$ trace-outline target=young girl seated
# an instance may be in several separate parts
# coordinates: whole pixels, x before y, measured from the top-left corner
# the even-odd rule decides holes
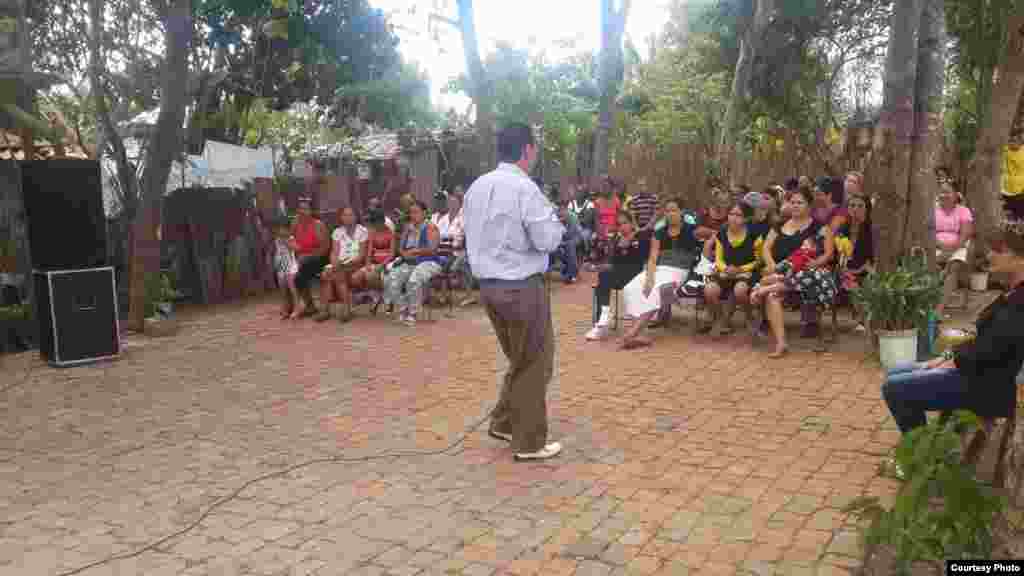
[[[283,304],[280,318],[285,319],[298,317],[293,312],[294,305],[300,301],[295,282],[295,277],[298,271],[298,263],[293,251],[289,245],[290,226],[286,219],[274,224],[275,245],[274,260],[274,267],[277,278],[277,282],[282,292],[283,298]]]
[[[801,246],[782,262],[778,263],[774,272],[765,276],[758,287],[752,293],[752,298],[758,298],[765,295],[779,293],[789,288],[794,288],[793,279],[798,273],[806,268],[808,264],[816,258],[817,252],[814,238],[809,237],[802,242]]]

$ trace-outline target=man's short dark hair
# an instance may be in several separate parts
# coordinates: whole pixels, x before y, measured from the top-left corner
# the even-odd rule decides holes
[[[527,125],[522,123],[512,123],[503,128],[498,134],[497,147],[498,157],[500,162],[514,163],[518,162],[524,156],[526,145],[534,145],[535,142],[531,128]]]

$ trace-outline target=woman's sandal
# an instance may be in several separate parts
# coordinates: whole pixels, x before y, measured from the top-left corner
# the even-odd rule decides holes
[[[783,347],[782,349],[774,351],[768,354],[768,358],[776,359],[784,357],[788,352],[788,347]]]
[[[641,348],[650,346],[653,342],[649,339],[643,338],[635,338],[633,339],[627,340],[622,343],[621,348],[624,350],[633,350]]]

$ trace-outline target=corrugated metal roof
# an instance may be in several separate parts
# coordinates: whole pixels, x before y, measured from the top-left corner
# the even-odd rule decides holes
[[[393,159],[397,158],[401,153],[425,147],[432,147],[449,140],[470,137],[475,133],[471,128],[454,131],[435,130],[415,133],[409,137],[409,145],[402,146],[399,132],[385,132],[370,134],[327,145],[315,147],[309,151],[308,156],[316,158],[334,158],[345,157],[363,161],[377,161]]]

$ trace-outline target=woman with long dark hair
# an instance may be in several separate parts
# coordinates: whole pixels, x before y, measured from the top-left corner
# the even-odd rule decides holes
[[[762,300],[761,293],[765,293],[764,302],[765,314],[775,339],[775,349],[769,356],[776,359],[787,353],[783,308],[783,296],[793,294],[799,297],[802,319],[804,326],[802,335],[806,337],[818,337],[817,350],[821,351],[825,348],[818,322],[822,306],[831,303],[834,298],[836,289],[831,270],[834,254],[834,244],[831,228],[814,221],[811,215],[813,195],[809,188],[803,186],[789,198],[789,219],[769,233],[764,244],[764,275],[775,275],[789,266],[779,267],[793,255],[801,252],[806,240],[812,240],[815,247],[813,259],[800,266],[791,267],[796,271],[787,281],[788,287],[783,291],[762,291],[755,287],[752,296],[752,305],[759,306]]]
[[[859,194],[854,194],[847,197],[847,207],[848,220],[837,232],[835,240],[836,251],[838,258],[840,289],[847,294],[853,292],[874,267],[875,259],[875,244],[876,240],[871,218],[871,204],[869,199]],[[862,323],[858,323],[856,329],[859,333],[865,329]]]

